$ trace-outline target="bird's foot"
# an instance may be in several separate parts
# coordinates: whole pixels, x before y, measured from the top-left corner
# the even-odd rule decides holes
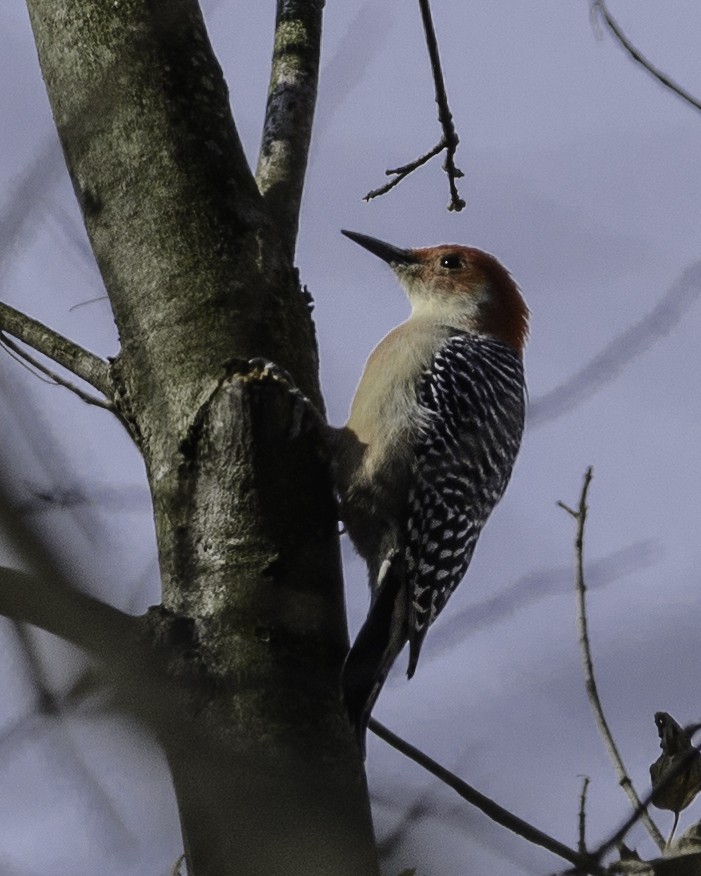
[[[292,399],[292,405],[291,422],[289,430],[289,438],[292,440],[298,437],[305,431],[304,424],[305,418],[310,415],[313,422],[325,429],[327,428],[325,421],[308,397],[304,395],[294,382],[289,372],[274,362],[263,357],[256,357],[248,360],[248,364],[259,379],[269,378],[279,382],[285,384]]]

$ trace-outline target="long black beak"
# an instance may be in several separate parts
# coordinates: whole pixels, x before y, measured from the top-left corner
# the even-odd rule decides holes
[[[392,265],[406,265],[415,264],[417,260],[411,250],[402,249],[369,236],[346,230],[342,230],[342,234],[385,261]]]

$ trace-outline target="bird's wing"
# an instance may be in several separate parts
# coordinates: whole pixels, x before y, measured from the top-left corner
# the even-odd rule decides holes
[[[419,401],[425,415],[414,458],[415,476],[412,481],[406,525],[405,568],[406,572],[410,653],[408,676],[413,676],[425,634],[466,572],[482,527],[506,488],[520,443],[524,417],[523,369],[519,356],[504,343],[468,333],[457,333],[449,337],[424,373],[418,389]]]

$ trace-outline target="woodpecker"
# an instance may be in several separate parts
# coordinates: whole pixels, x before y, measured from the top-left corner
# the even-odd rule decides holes
[[[363,751],[367,721],[389,671],[405,644],[409,644],[408,678],[413,677],[426,633],[465,574],[483,526],[507,486],[521,441],[525,410],[524,349],[528,333],[529,310],[514,279],[495,257],[478,249],[454,244],[404,250],[361,233],[341,232],[389,264],[405,291],[411,307],[411,316],[382,340],[368,359],[353,400],[347,425],[336,432],[336,474],[342,520],[357,550],[368,565],[371,600],[369,613],[346,659],[342,680],[346,705]]]

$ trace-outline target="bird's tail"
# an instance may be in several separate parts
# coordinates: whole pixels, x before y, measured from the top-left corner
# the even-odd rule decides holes
[[[368,615],[346,659],[342,676],[343,693],[350,720],[354,727],[361,750],[365,756],[365,736],[370,715],[391,667],[407,641],[407,623],[406,594],[404,585],[403,563],[396,557],[384,572],[381,586],[373,601]]]

